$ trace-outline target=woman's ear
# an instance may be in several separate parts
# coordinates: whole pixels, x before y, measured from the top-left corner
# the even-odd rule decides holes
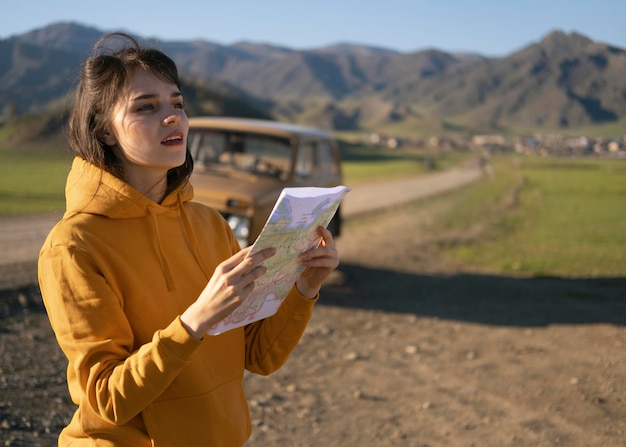
[[[110,130],[106,130],[102,135],[102,140],[106,145],[111,147],[116,145],[117,141],[114,135]]]

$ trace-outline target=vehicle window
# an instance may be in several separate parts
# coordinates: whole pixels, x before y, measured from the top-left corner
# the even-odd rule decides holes
[[[244,152],[248,155],[254,158],[254,165],[253,170],[258,173],[274,175],[281,178],[285,178],[288,174],[292,159],[293,151],[289,141],[285,139],[254,135],[248,135],[245,139],[245,147]]]
[[[314,174],[315,165],[314,154],[314,146],[313,142],[303,142],[299,149],[297,162],[296,165],[296,175],[300,177],[308,177]]]
[[[196,164],[205,168],[216,167],[222,167],[266,175],[271,175],[284,179],[288,177],[293,152],[289,140],[265,135],[222,131],[190,131],[189,137],[190,145],[190,150]]]
[[[191,133],[191,131],[189,136],[190,144],[190,149],[195,162],[205,167],[211,163],[217,163],[220,155],[224,152],[226,144],[226,134],[219,132],[203,132]]]
[[[302,144],[300,149],[296,166],[296,174],[301,177],[335,175],[339,173],[339,169],[335,159],[333,147],[328,141],[320,141],[316,142],[310,141]]]
[[[326,141],[322,141],[318,143],[317,151],[319,170],[320,174],[325,175],[337,175],[339,172],[339,168],[335,158],[334,150],[330,143]]]

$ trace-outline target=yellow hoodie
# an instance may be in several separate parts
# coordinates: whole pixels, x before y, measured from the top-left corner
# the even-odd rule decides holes
[[[260,374],[270,374],[282,365],[298,342],[310,317],[315,300],[305,299],[294,287],[276,315],[267,319],[199,341],[190,336],[181,324],[180,315],[199,296],[218,264],[240,249],[224,219],[214,210],[190,201],[194,193],[189,183],[170,194],[158,205],[121,180],[77,157],[73,163],[66,187],[67,210],[63,218],[50,233],[41,250],[39,261],[39,281],[45,305],[58,342],[69,361],[67,373],[69,392],[78,407],[70,423],[59,436],[59,445],[86,446],[243,446],[250,433],[251,424],[243,387],[244,369]]]

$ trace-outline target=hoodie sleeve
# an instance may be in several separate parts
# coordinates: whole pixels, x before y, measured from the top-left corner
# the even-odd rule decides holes
[[[298,343],[312,314],[314,305],[320,295],[314,299],[309,299],[300,294],[294,284],[292,289],[281,305],[277,313],[270,317],[245,326],[246,344],[246,369],[257,374],[268,375],[280,368],[286,361],[291,353]]]
[[[106,281],[87,252],[80,247],[61,245],[54,246],[47,242],[41,252],[39,260],[39,279],[43,300],[60,347],[68,358],[68,382],[71,396],[75,403],[88,406],[103,419],[114,424],[124,424],[138,414],[168,386],[186,364],[200,342],[191,337],[177,318],[168,326],[154,334],[153,339],[135,351],[133,333],[124,312],[123,304]]]

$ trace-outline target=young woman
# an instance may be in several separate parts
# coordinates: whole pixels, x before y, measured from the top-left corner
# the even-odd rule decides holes
[[[247,259],[223,218],[216,211],[191,201],[194,192],[188,180],[193,165],[186,147],[188,125],[177,70],[172,60],[158,50],[143,48],[129,35],[116,34],[103,37],[83,65],[69,126],[69,142],[76,155],[66,185],[67,212],[45,241],[39,257],[39,280],[44,302],[59,345],[69,360],[67,374],[70,395],[78,407],[70,423],[59,435],[59,445],[86,446],[240,446],[249,438],[251,423],[242,385],[244,370],[267,375],[282,366],[302,335],[324,279],[339,265],[334,240],[328,231],[319,227],[320,246],[302,255],[301,262],[305,268],[276,315],[217,336],[205,335],[208,329],[236,309],[254,288],[254,281],[264,273],[263,261],[274,254],[272,248]],[[107,51],[104,45],[116,36],[125,42],[121,49]]]

